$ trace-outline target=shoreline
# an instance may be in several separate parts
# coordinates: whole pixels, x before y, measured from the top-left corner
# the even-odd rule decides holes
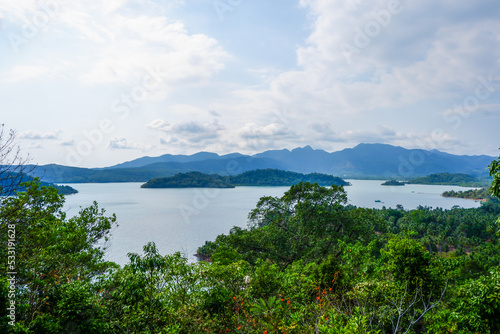
[[[469,197],[465,198],[466,197],[449,196],[443,196],[441,197],[450,198],[457,198],[462,199],[473,200],[478,201],[485,202],[488,200],[486,199],[470,198]]]

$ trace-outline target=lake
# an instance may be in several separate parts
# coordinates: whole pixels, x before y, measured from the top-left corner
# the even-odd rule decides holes
[[[81,207],[86,207],[97,201],[100,208],[105,208],[108,215],[116,213],[118,226],[113,229],[106,258],[121,265],[128,262],[127,252],[142,253],[142,248],[147,242],[154,241],[162,255],[180,251],[191,261],[195,261],[194,255],[198,247],[204,244],[206,240],[214,240],[218,234],[227,234],[233,226],[246,227],[248,214],[262,196],[281,196],[290,187],[238,187],[231,189],[140,189],[141,183],[85,183],[83,184],[67,184],[78,190],[78,194],[67,196],[64,210],[71,216],[76,215]],[[449,190],[467,190],[472,188],[452,186],[418,185],[392,186],[380,186],[383,181],[365,180],[348,180],[353,185],[346,188],[350,204],[370,208],[395,207],[399,203],[406,209],[414,209],[420,205],[449,209],[456,205],[466,208],[480,207],[480,203],[473,200],[441,197],[442,192]]]

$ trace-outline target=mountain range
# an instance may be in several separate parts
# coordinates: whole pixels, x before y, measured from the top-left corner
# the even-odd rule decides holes
[[[207,152],[201,152],[191,155],[175,155],[167,154],[157,157],[143,157],[106,168],[82,168],[57,165],[53,164],[49,165],[35,166],[34,175],[40,177],[47,182],[69,183],[88,182],[145,182],[152,178],[172,176],[176,173],[194,171],[224,175],[235,175],[251,170],[272,168],[302,173],[323,173],[348,178],[410,179],[435,173],[465,173],[482,178],[488,175],[487,167],[495,157],[483,155],[475,156],[455,155],[435,150],[409,149],[385,144],[360,144],[355,147],[330,153],[320,149],[314,149],[308,146],[291,150],[270,150],[250,156],[237,153],[223,155]]]

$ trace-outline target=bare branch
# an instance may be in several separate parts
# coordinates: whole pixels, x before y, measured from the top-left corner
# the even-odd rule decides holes
[[[12,130],[6,131],[4,124],[0,124],[0,196],[12,195],[22,182],[27,180],[27,174],[31,172],[35,168],[28,165],[29,157],[23,157],[20,152],[20,147],[15,142],[16,133]]]

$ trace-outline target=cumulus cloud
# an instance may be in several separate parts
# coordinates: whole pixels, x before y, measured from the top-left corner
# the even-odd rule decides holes
[[[193,143],[199,143],[204,141],[208,141],[216,139],[220,136],[220,132],[226,128],[216,120],[208,122],[191,121],[179,122],[170,122],[158,119],[147,125],[148,129],[159,131],[168,135],[168,139],[163,139],[163,143],[172,143],[181,140],[187,141]]]
[[[60,142],[60,145],[63,146],[71,146],[75,145],[75,140],[71,139],[72,140],[64,140]]]
[[[19,65],[11,69],[6,75],[5,81],[13,83],[16,82],[20,82],[26,80],[32,80],[47,79],[47,77],[50,73],[50,68],[46,66],[30,65]]]
[[[162,76],[165,85],[182,82],[203,82],[222,69],[229,57],[216,40],[204,34],[189,34],[183,23],[151,11],[153,4],[139,14],[128,9],[132,6],[141,6],[125,0],[114,0],[101,2],[76,1],[51,7],[48,21],[36,28],[35,36],[45,30],[51,30],[46,36],[49,41],[43,51],[37,52],[40,65],[36,68],[26,64],[20,64],[13,74],[22,74],[15,77],[16,81],[27,80],[46,74],[53,76],[62,75],[69,79],[90,85],[113,84],[129,84],[142,78],[146,68],[159,66],[162,70]],[[18,26],[19,36],[23,37],[21,27],[35,15],[47,15],[47,10],[36,0],[20,0],[14,5],[0,1],[0,11],[6,14]],[[71,53],[58,53],[49,39],[56,36],[59,43],[63,42],[76,52],[78,57]]]
[[[390,127],[382,125],[378,125],[375,130],[349,130],[341,132],[335,131],[330,123],[320,123],[316,122],[309,125],[315,131],[317,139],[322,141],[333,142],[375,143],[383,143],[392,142],[406,138],[405,134],[396,131]]]
[[[109,148],[113,149],[126,150],[143,150],[141,151],[149,150],[153,148],[153,145],[149,144],[141,144],[127,140],[126,138],[121,137],[119,138],[112,138],[109,143]]]
[[[261,99],[273,96],[276,101],[285,98],[289,103],[305,111],[317,114],[328,108],[338,113],[364,112],[376,108],[392,108],[432,98],[449,98],[473,92],[479,75],[490,75],[484,70],[497,68],[500,55],[500,44],[498,38],[500,8],[491,0],[485,1],[480,7],[472,3],[440,2],[438,9],[434,1],[427,0],[416,2],[401,1],[397,10],[391,15],[388,1],[378,0],[367,2],[304,0],[300,2],[311,14],[311,32],[305,44],[297,49],[298,69],[281,73],[272,81],[268,92],[261,92]],[[348,56],[341,47],[348,44],[357,50]],[[389,13],[385,23],[379,23],[382,13]],[[376,33],[369,33],[374,25]],[[492,11],[486,14],[485,8]]]
[[[22,139],[41,140],[45,140],[45,139],[49,140],[53,140],[58,139],[59,134],[56,132],[51,131],[47,132],[42,132],[34,130],[26,130],[16,135],[17,138]]]
[[[248,139],[266,139],[277,138],[294,137],[295,133],[285,126],[284,124],[274,123],[262,126],[259,126],[254,123],[247,123],[238,131],[241,138]]]
[[[236,132],[239,138],[237,141],[240,148],[254,152],[256,152],[268,149],[273,149],[283,145],[288,146],[292,142],[299,142],[299,137],[296,132],[286,125],[281,123],[272,123],[265,125],[258,125],[254,123],[247,123]]]

